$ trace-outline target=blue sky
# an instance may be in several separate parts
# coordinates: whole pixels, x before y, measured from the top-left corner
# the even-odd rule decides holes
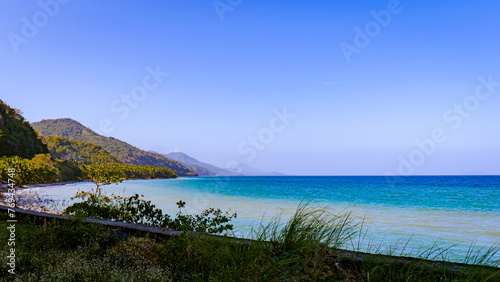
[[[333,175],[434,174],[499,174],[500,145],[500,8],[496,1],[316,1],[141,1],[25,1],[0,1],[0,98],[13,107],[20,108],[29,121],[65,117],[72,118],[100,133],[118,138],[144,149],[166,153],[177,150],[222,167],[235,162],[244,162],[262,169],[293,174]]]

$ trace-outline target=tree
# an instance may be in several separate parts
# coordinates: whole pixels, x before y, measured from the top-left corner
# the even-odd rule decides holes
[[[120,183],[124,180],[129,179],[123,176],[115,170],[114,171],[110,165],[87,165],[89,166],[82,165],[82,169],[84,177],[84,179],[95,183],[96,187],[95,192],[91,194],[91,198],[95,198],[101,195],[102,190],[101,186],[107,185],[115,183],[116,184]]]
[[[59,170],[55,161],[51,158],[50,154],[37,154],[31,161],[33,168],[34,183],[50,183],[57,182],[60,178],[59,174]]]

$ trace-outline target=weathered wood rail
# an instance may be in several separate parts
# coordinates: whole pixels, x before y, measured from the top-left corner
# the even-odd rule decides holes
[[[137,234],[137,233],[146,235],[151,234],[157,236],[177,236],[183,233],[182,231],[142,224],[136,224],[104,220],[90,218],[86,218],[86,222],[100,224],[114,228],[118,228],[122,232]],[[70,216],[66,216],[20,209],[19,208],[9,209],[14,210],[16,217],[15,217],[18,221],[28,217],[36,224],[46,226],[53,221],[60,222],[73,218]],[[9,208],[5,206],[0,205],[0,213],[7,213]]]
[[[479,267],[484,271],[491,273],[496,273],[500,272],[500,267],[482,266],[477,266],[460,263],[456,263],[441,261],[435,261],[405,257],[383,255],[336,249],[332,249],[330,257],[326,258],[336,261],[343,261],[360,262],[367,261],[384,264],[399,264],[402,266],[412,263],[414,265],[421,266],[429,270],[435,270],[444,269],[448,273],[468,272],[474,267]],[[121,233],[152,237],[172,237],[181,235],[184,232],[171,229],[142,224],[135,224],[89,218],[85,222],[104,225],[116,229]],[[36,224],[45,226],[54,221],[60,223],[73,217],[65,216],[13,208],[18,221],[29,217],[31,221]],[[203,235],[219,240],[229,240],[233,242],[245,244],[251,244],[254,240],[227,237],[214,235]],[[0,213],[8,213],[8,207],[0,205]],[[187,232],[194,237],[199,234],[195,232]]]

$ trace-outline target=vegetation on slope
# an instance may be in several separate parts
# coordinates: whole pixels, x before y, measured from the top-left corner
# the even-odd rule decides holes
[[[42,142],[36,133],[30,125],[24,118],[20,110],[18,109],[12,108],[0,100],[0,156],[20,156],[24,158],[32,158],[38,154],[43,154],[48,152],[47,147]]]
[[[197,174],[186,167],[179,162],[169,159],[161,154],[145,151],[137,148],[127,143],[112,137],[105,137],[100,135],[79,123],[71,119],[66,118],[64,119],[58,119],[44,120],[30,124],[42,135],[45,136],[57,136],[79,141],[94,143],[98,145],[116,157],[119,161],[130,164],[141,165],[147,165],[164,166],[177,171],[179,176],[195,176]]]
[[[104,182],[107,184],[118,182],[116,179],[134,179],[138,178],[147,179],[170,178],[176,178],[177,176],[176,172],[166,167],[149,166],[118,163],[110,163],[106,164],[102,164],[98,165],[94,164],[81,167],[84,172],[84,179],[94,182]]]
[[[72,159],[85,165],[94,164],[117,163],[121,163],[118,159],[96,144],[92,143],[73,140],[67,138],[55,136],[46,136],[43,140],[47,145],[49,151],[52,157],[56,159],[71,161]]]
[[[59,163],[51,158],[50,154],[38,154],[32,159],[27,159],[16,156],[9,157],[5,156],[0,158],[0,171],[1,179],[5,181],[10,178],[16,182],[16,186],[22,187],[23,185],[39,183],[53,183],[61,180],[61,171],[58,166]],[[15,169],[14,177],[8,177],[8,173],[9,169]]]
[[[112,163],[96,165],[81,165],[73,161],[53,160],[49,154],[40,154],[31,159],[25,159],[18,156],[0,158],[0,176],[2,180],[8,179],[8,169],[15,168],[14,180],[19,187],[30,184],[53,183],[63,181],[87,180],[92,181],[90,178],[91,173],[99,173],[102,175],[115,175],[121,178],[126,179],[140,178],[145,179],[168,178],[177,178],[177,173],[166,167],[145,166],[117,163]]]

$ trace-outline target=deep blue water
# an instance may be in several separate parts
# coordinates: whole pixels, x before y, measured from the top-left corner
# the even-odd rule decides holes
[[[201,192],[208,192],[221,195],[273,199],[301,200],[305,198],[336,203],[349,203],[373,205],[393,206],[407,208],[427,208],[439,210],[446,209],[465,211],[477,211],[500,214],[500,176],[417,176],[395,177],[371,176],[305,176],[293,177],[288,176],[284,177],[213,177],[193,178],[186,181],[187,186]]]

